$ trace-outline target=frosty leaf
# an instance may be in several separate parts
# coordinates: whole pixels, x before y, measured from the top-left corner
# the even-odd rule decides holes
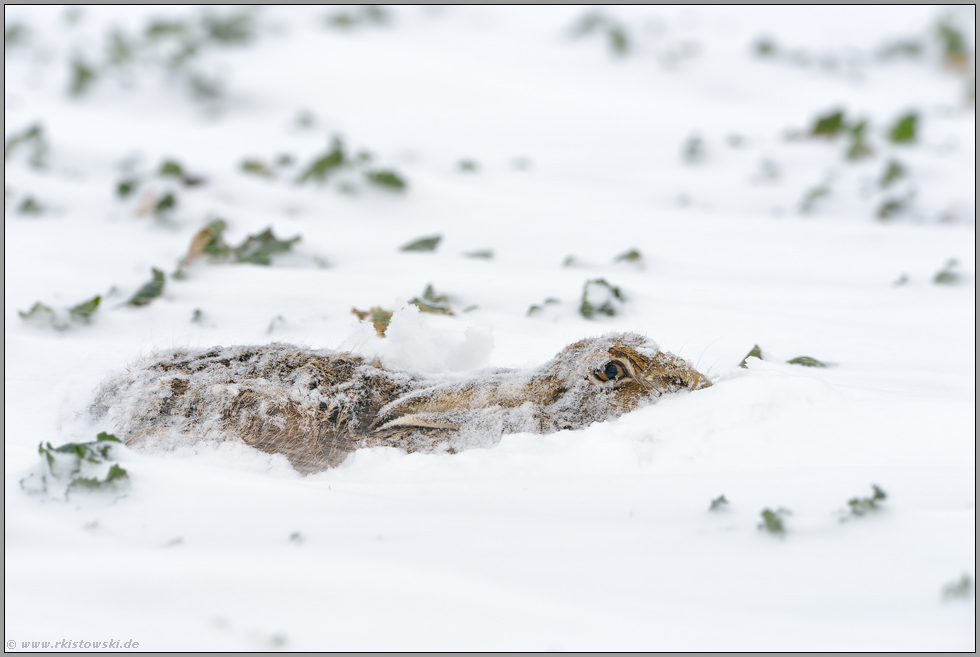
[[[761,349],[757,343],[743,359],[738,367],[747,368],[747,359],[752,356],[761,360],[762,358]]]
[[[486,259],[492,259],[494,255],[492,250],[486,249],[488,250],[480,250],[469,252],[463,255],[469,258]]]
[[[405,245],[400,248],[401,251],[416,251],[423,252],[436,250],[437,247],[441,240],[441,234],[428,237],[420,238]]]
[[[773,39],[766,37],[760,37],[755,43],[753,47],[755,54],[760,57],[770,57],[775,55],[778,51],[778,47],[776,43]]]
[[[848,501],[848,506],[851,514],[859,517],[879,509],[878,503],[884,501],[887,497],[886,493],[878,485],[872,484],[873,494],[869,497],[859,498],[855,497]]]
[[[458,167],[459,171],[464,172],[474,172],[478,171],[479,166],[474,160],[470,160],[462,160],[458,163]]]
[[[822,368],[827,367],[827,364],[808,356],[799,356],[787,361],[787,363],[809,367],[818,367]]]
[[[43,206],[32,196],[28,196],[22,201],[17,210],[20,214],[36,216],[43,214],[44,210]]]
[[[892,183],[906,175],[905,168],[897,160],[890,160],[887,164],[884,172],[879,182],[880,187],[885,188],[889,187]]]
[[[302,237],[298,236],[285,240],[276,238],[270,227],[261,233],[248,236],[244,242],[232,250],[236,262],[266,265],[270,265],[272,254],[289,251],[294,243],[299,242]]]
[[[587,319],[591,319],[597,314],[612,316],[617,314],[619,305],[623,302],[623,297],[619,288],[609,284],[604,278],[587,280],[583,287],[583,291],[579,310],[581,315]]]
[[[114,446],[122,443],[114,435],[103,432],[98,435],[96,441],[85,443],[68,443],[55,448],[49,443],[39,443],[38,451],[41,458],[43,471],[42,480],[42,491],[54,488],[67,494],[76,488],[89,489],[98,489],[111,488],[129,478],[127,471],[116,463],[106,466],[110,462],[115,460]]]
[[[704,143],[700,137],[696,135],[691,135],[686,141],[683,147],[683,157],[685,161],[692,164],[699,163],[704,159],[705,155]]]
[[[961,277],[959,273],[955,269],[958,265],[958,261],[955,259],[950,259],[940,271],[935,274],[933,281],[936,284],[951,285],[958,283]]]
[[[365,176],[368,181],[378,186],[394,190],[402,190],[406,188],[407,184],[404,179],[395,172],[390,170],[366,171]]]
[[[298,182],[302,183],[311,180],[315,182],[322,183],[326,181],[329,175],[346,163],[346,158],[342,141],[335,137],[332,143],[331,150],[314,161],[299,177]]]
[[[36,123],[29,126],[22,131],[14,134],[5,140],[4,155],[5,161],[9,159],[14,152],[21,145],[31,145],[31,154],[29,157],[29,161],[32,166],[38,167],[43,165],[44,157],[47,151],[47,142],[44,136],[43,125]]]
[[[372,322],[377,335],[380,337],[385,337],[385,332],[393,315],[393,311],[384,309],[379,306],[375,306],[367,311],[361,311],[356,308],[352,308],[352,314],[356,315],[361,321],[368,319]]]
[[[154,299],[158,297],[162,294],[165,283],[165,277],[164,272],[155,268],[152,268],[153,278],[141,287],[137,292],[127,303],[127,305],[136,306],[144,306],[148,304]]]
[[[811,136],[835,137],[843,131],[845,127],[843,112],[838,110],[819,117],[818,117],[810,131]]]
[[[26,41],[26,37],[28,33],[28,29],[23,24],[17,23],[5,25],[4,34],[4,48],[6,49],[20,45]]]
[[[899,119],[889,132],[889,138],[893,143],[906,144],[915,141],[917,128],[917,115],[914,113],[909,113]]]
[[[830,188],[826,185],[820,185],[808,190],[800,204],[800,214],[808,214],[814,210],[817,202],[830,194]]]
[[[969,599],[975,588],[974,582],[968,574],[964,573],[959,580],[946,584],[942,590],[942,596],[944,600],[965,599]]]
[[[18,311],[19,316],[26,321],[54,322],[56,316],[54,310],[48,306],[38,301],[27,311]]]
[[[232,249],[224,242],[222,235],[227,225],[221,218],[211,222],[197,233],[192,239],[191,244],[184,259],[184,264],[189,264],[204,254],[217,258],[227,257]]]
[[[883,201],[876,212],[877,218],[881,220],[887,220],[904,212],[907,208],[908,200],[903,198],[888,198]]]
[[[262,161],[258,159],[247,159],[242,161],[240,168],[243,172],[266,177],[271,177],[274,175],[272,170]]]
[[[541,305],[534,304],[530,306],[527,312],[527,316],[529,317],[536,313],[541,311],[545,306],[552,305],[560,303],[560,302],[557,298],[549,297],[543,301]]]
[[[762,521],[758,526],[759,529],[773,534],[782,535],[785,533],[785,528],[783,518],[790,513],[788,510],[781,508],[774,511],[766,507],[761,513]]]
[[[162,163],[158,172],[160,176],[166,176],[182,178],[184,174],[183,168],[181,164],[172,160],[167,160]]]
[[[729,503],[724,495],[720,495],[719,497],[712,500],[710,504],[709,511],[717,511],[725,509]]]
[[[125,198],[132,194],[135,191],[139,184],[138,180],[134,178],[126,178],[118,182],[116,188],[116,194],[121,198]]]
[[[939,24],[936,33],[943,50],[944,63],[949,67],[955,69],[968,68],[970,55],[964,33],[947,20]]]
[[[872,150],[865,139],[865,134],[867,122],[863,120],[847,128],[851,141],[846,154],[847,159],[852,160],[860,160],[873,154]]]
[[[170,20],[155,20],[148,24],[144,31],[146,37],[152,40],[184,34],[188,29],[187,24],[182,21]]]
[[[96,78],[96,70],[79,57],[77,57],[71,61],[71,80],[69,89],[70,95],[78,96],[85,93]]]
[[[215,41],[226,44],[238,44],[245,43],[251,39],[254,28],[251,15],[243,10],[222,16],[210,14],[204,16],[202,23],[210,38]]]
[[[410,300],[409,303],[417,306],[420,311],[436,314],[453,315],[448,296],[444,295],[437,295],[430,283],[425,290],[421,298],[417,297]]]
[[[202,323],[204,319],[203,311],[200,309],[195,309],[192,314],[191,321],[193,323]]]
[[[614,262],[623,262],[638,263],[642,262],[643,256],[637,249],[632,249],[619,255],[614,258]]]
[[[160,215],[172,210],[177,204],[177,197],[171,192],[167,192],[161,199],[154,204],[153,209],[155,214]]]
[[[90,321],[91,317],[98,308],[102,297],[98,295],[87,301],[82,303],[81,303],[69,309],[70,318],[86,321]]]

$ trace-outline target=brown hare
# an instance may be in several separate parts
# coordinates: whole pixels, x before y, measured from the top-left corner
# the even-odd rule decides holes
[[[283,454],[297,471],[306,475],[338,465],[354,449],[376,446],[396,446],[411,451],[456,450],[516,432],[549,433],[564,429],[581,429],[595,422],[612,419],[670,393],[709,387],[711,382],[682,359],[664,352],[641,335],[625,333],[586,339],[568,346],[543,366],[527,370],[489,369],[466,376],[427,376],[388,369],[381,363],[347,353],[306,349],[283,344],[218,348],[198,351],[172,350],[139,361],[125,373],[102,384],[92,408],[94,415],[111,426],[129,446],[151,442],[174,445],[196,440],[238,440],[266,452]]]

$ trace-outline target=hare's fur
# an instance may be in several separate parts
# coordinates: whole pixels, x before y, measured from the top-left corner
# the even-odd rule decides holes
[[[626,333],[587,339],[568,346],[546,364],[530,370],[486,370],[464,378],[428,376],[393,370],[353,354],[305,349],[283,344],[218,348],[200,351],[173,350],[139,361],[125,373],[103,383],[92,409],[96,417],[108,419],[126,444],[139,445],[151,442],[177,444],[200,439],[236,439],[266,452],[284,454],[296,470],[304,474],[320,471],[340,463],[351,451],[363,447],[389,445],[412,451],[455,450],[515,432],[549,433],[564,429],[577,429],[622,415],[669,393],[708,387],[711,382],[680,358],[664,352],[641,335]]]

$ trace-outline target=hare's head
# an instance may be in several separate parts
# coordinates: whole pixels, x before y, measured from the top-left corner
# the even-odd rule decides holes
[[[464,381],[442,382],[402,397],[382,409],[374,425],[380,431],[410,428],[455,430],[484,424],[493,417],[506,433],[518,431],[547,432],[563,429],[579,428],[629,412],[666,394],[686,390],[698,390],[712,384],[682,359],[661,351],[655,343],[638,334],[618,333],[582,340],[566,347],[550,361],[535,369],[500,371]]]

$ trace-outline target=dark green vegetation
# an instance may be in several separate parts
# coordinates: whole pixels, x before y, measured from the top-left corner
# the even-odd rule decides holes
[[[799,356],[786,361],[789,364],[807,367],[814,367],[821,368],[828,367],[828,364],[808,356]],[[747,358],[754,357],[763,360],[763,358],[760,346],[757,343],[745,356],[739,365],[742,368],[747,368]]]
[[[139,289],[132,298],[127,301],[126,305],[141,307],[147,305],[155,299],[162,295],[165,285],[165,276],[164,272],[156,268],[152,268],[152,278]]]
[[[62,313],[40,302],[36,302],[28,311],[18,311],[19,316],[25,321],[53,326],[56,330],[64,330],[75,324],[88,324],[99,307],[102,297],[98,295],[90,299],[67,309],[67,317]]]
[[[432,236],[420,238],[406,244],[400,248],[400,251],[413,252],[428,252],[435,251],[439,244],[442,238],[440,234]]]
[[[223,235],[227,227],[226,221],[218,219],[211,222],[194,236],[183,262],[189,264],[203,256],[207,256],[213,262],[247,263],[267,266],[271,264],[273,255],[290,251],[293,245],[301,240],[301,236],[285,239],[277,238],[270,227],[259,233],[247,236],[239,246],[231,246],[224,239]]]
[[[559,299],[552,297],[547,298],[539,305],[536,304],[532,305],[528,308],[527,315],[529,317],[541,311],[546,306],[560,303]]]
[[[623,296],[619,288],[610,284],[603,278],[587,280],[584,285],[579,310],[580,314],[587,319],[592,319],[598,314],[609,316],[616,316],[624,300]]]
[[[50,491],[56,484],[59,490],[64,486],[65,495],[77,489],[94,490],[113,489],[128,479],[128,472],[116,463],[112,463],[107,469],[105,465],[116,460],[115,451],[121,443],[114,435],[103,432],[97,435],[96,441],[84,443],[68,443],[55,448],[49,443],[40,443],[38,449],[44,470],[39,482],[41,491]],[[26,489],[32,488],[29,477],[21,481],[21,485]]]
[[[621,23],[598,11],[593,11],[581,17],[572,29],[573,36],[579,38],[595,34],[599,35],[605,39],[610,50],[615,56],[624,56],[630,53],[631,47],[631,41],[625,26]]]
[[[422,295],[409,300],[410,303],[418,307],[420,311],[435,314],[450,315],[454,314],[451,307],[448,296],[444,294],[440,295],[435,292],[433,287],[430,283],[426,288]]]
[[[43,127],[40,123],[35,123],[19,131],[14,133],[5,140],[4,157],[5,162],[11,158],[14,153],[24,147],[29,149],[28,163],[35,168],[44,167],[48,146]]]
[[[879,504],[887,498],[885,491],[875,484],[872,484],[873,494],[869,497],[865,497],[861,498],[857,497],[848,500],[848,507],[851,514],[858,517],[877,511],[881,508]]]
[[[949,259],[941,270],[935,274],[933,281],[935,284],[946,285],[953,285],[959,283],[962,277],[956,270],[958,267],[958,261],[955,259]]]
[[[726,509],[730,502],[726,499],[725,495],[720,495],[720,496],[712,500],[710,504],[709,511],[720,511]]]
[[[367,183],[380,188],[395,191],[403,191],[408,187],[408,181],[394,169],[366,169],[374,157],[369,152],[363,151],[354,156],[347,154],[342,138],[335,136],[331,143],[330,149],[313,160],[303,171],[296,181],[301,184],[311,182],[322,185],[327,183],[331,178],[344,171],[360,172]],[[348,179],[340,183],[341,191],[352,192],[357,190]]]
[[[775,510],[767,508],[760,513],[762,521],[758,526],[759,530],[768,532],[768,533],[783,536],[785,532],[784,518],[790,514],[789,510],[782,508]]]

